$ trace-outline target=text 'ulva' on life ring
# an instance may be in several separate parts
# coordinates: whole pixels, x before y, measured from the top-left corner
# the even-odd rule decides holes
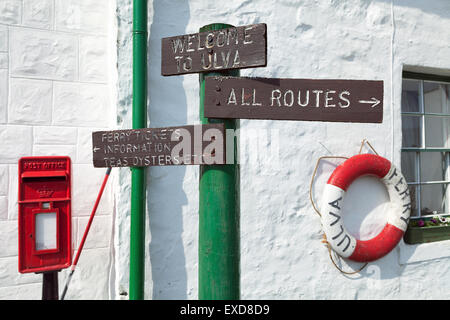
[[[376,260],[386,255],[397,245],[406,230],[411,210],[411,203],[408,185],[402,174],[388,159],[372,154],[360,154],[350,158],[334,170],[327,183],[323,194],[321,210],[321,222],[328,241],[334,251],[341,257],[360,262],[368,262]],[[341,211],[347,189],[354,180],[365,175],[376,175],[386,187],[391,201],[386,212],[387,223],[379,234],[370,240],[358,240],[348,233],[343,224]]]

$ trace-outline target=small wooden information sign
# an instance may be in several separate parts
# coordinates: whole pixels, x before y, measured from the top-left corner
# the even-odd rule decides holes
[[[262,23],[252,25],[236,27],[218,30],[165,38],[162,38],[161,55],[161,75],[166,76],[204,72],[222,71],[229,69],[237,69],[266,66],[267,60],[266,24]]]
[[[373,123],[381,123],[383,118],[383,81],[367,80],[336,80],[314,79],[281,79],[233,77],[207,77],[205,87],[205,117],[216,118],[291,120]]]
[[[207,124],[203,125],[192,125],[175,127],[134,129],[92,132],[93,160],[94,167],[133,167],[179,165],[212,164],[225,164],[226,159],[225,148],[225,133],[224,124]]]

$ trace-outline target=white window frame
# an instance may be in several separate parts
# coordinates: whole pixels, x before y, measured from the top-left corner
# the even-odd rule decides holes
[[[416,202],[415,204],[416,212],[411,212],[411,218],[415,219],[432,216],[446,215],[450,213],[450,189],[448,186],[450,183],[450,146],[437,148],[435,147],[426,147],[426,123],[425,119],[428,117],[433,117],[450,118],[450,109],[446,110],[448,113],[429,113],[425,112],[424,92],[424,81],[447,84],[450,85],[450,78],[431,75],[408,72],[404,72],[402,80],[415,80],[419,82],[419,112],[405,112],[401,111],[402,119],[404,115],[411,116],[420,117],[420,128],[421,132],[420,139],[420,147],[401,147],[402,154],[405,152],[409,152],[414,153],[415,161],[415,181],[408,181],[407,185],[416,187],[415,197]],[[423,215],[421,211],[421,187],[427,185],[435,185],[438,184],[445,186],[445,202],[444,206],[446,212],[439,212],[434,214]],[[421,181],[421,169],[420,154],[424,152],[437,152],[445,154],[445,166],[443,174],[444,180],[434,181]],[[443,92],[442,101],[443,104],[447,104],[445,95]],[[444,132],[442,136],[450,136],[450,132]]]
[[[401,241],[399,245],[399,264],[403,265],[432,260],[441,258],[450,257],[450,240],[446,240],[444,241],[415,244],[411,245]],[[404,71],[402,79],[412,79],[421,81],[421,88],[423,89],[423,81],[426,80],[430,81],[450,83],[450,77],[444,77],[426,74]],[[425,148],[425,134],[422,132],[421,141],[421,148],[415,148],[401,147],[402,152],[415,152],[417,158],[417,153],[431,151],[436,151],[447,152],[447,155],[450,154],[450,149],[434,148]],[[424,111],[423,91],[421,89],[419,111],[420,115],[416,113],[416,115],[422,117],[421,126],[424,128],[426,113]],[[450,180],[449,173],[447,169],[445,178]],[[412,218],[426,217],[420,214]],[[402,115],[410,114],[407,112],[401,112]],[[416,164],[416,168],[420,168],[420,164]],[[400,97],[403,91],[403,87],[400,92]],[[416,204],[416,209],[421,207]],[[416,177],[419,172],[416,172]]]

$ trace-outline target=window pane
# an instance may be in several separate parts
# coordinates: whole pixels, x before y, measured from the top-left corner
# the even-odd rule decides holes
[[[416,153],[414,152],[402,152],[401,157],[401,171],[407,182],[416,182],[416,160],[415,162]]]
[[[402,115],[402,147],[421,147],[421,116],[412,116]]]
[[[402,83],[402,99],[401,112],[420,112],[419,105],[419,80],[408,80],[404,79]]]
[[[447,135],[447,128],[445,124],[449,121],[443,117],[429,116],[431,117],[425,117],[426,139],[425,137],[426,143],[425,143],[426,147],[439,147],[443,148],[446,147]]]
[[[441,181],[445,180],[444,170],[445,166],[445,154],[438,152],[422,152],[420,154],[421,178],[421,182],[436,181]]]
[[[445,113],[449,112],[443,106],[443,85],[435,82],[424,81],[424,107],[426,113]]]
[[[443,85],[444,97],[445,102],[444,103],[444,109],[447,111],[445,112],[450,114],[450,84],[445,84],[447,85]]]
[[[421,215],[430,215],[434,214],[443,213],[443,211],[445,200],[445,191],[448,184],[437,184],[433,185],[421,185]]]
[[[411,185],[410,187],[409,185],[410,194],[411,206],[411,210],[410,215],[413,216],[419,216],[417,210],[417,200],[416,196],[418,193],[419,188],[417,186],[413,185]]]

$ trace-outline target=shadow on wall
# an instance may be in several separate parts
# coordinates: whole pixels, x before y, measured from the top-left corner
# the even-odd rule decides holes
[[[429,14],[433,14],[441,17],[448,18],[450,13],[447,0],[424,1],[420,0],[376,0],[376,1],[385,3],[389,4],[393,3],[397,7],[403,7],[407,8],[418,9],[422,12],[428,13]]]
[[[166,167],[149,167],[147,175],[147,194],[148,222],[150,226],[151,240],[149,249],[151,269],[151,276],[153,283],[152,299],[187,299],[187,280],[186,261],[182,239],[183,227],[182,207],[187,204],[187,197],[183,189],[183,182],[186,171],[185,166],[170,166]],[[183,76],[161,77],[161,38],[171,36],[184,34],[190,17],[190,9],[187,1],[153,1],[153,21],[150,27],[150,36],[148,46],[148,113],[150,120],[150,127],[161,127],[183,125],[187,125],[187,100],[182,82]]]

